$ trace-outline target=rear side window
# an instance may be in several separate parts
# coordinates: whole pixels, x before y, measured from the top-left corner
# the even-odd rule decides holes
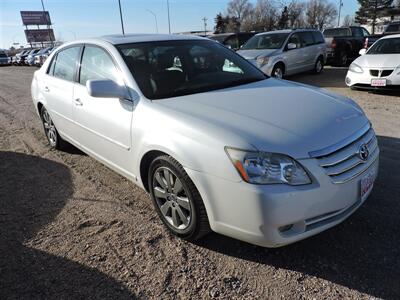
[[[362,37],[364,36],[363,34],[363,30],[362,32],[361,28],[359,28],[353,27],[355,28],[351,28],[353,33],[353,36],[356,37]]]
[[[314,40],[311,32],[301,32],[300,34],[299,32],[302,42],[303,46],[305,47],[310,46],[314,44]]]
[[[349,28],[333,28],[329,29],[325,29],[323,33],[325,37],[340,37],[351,36],[351,32]]]
[[[387,32],[400,32],[400,24],[391,24],[390,26],[389,24],[385,31],[385,32],[389,33]]]
[[[61,79],[72,81],[74,80],[76,69],[76,64],[80,51],[80,47],[71,47],[61,51],[57,53],[57,55],[53,61],[51,67],[50,65],[49,74]]]
[[[312,32],[314,39],[314,40],[316,44],[320,44],[325,43],[324,37],[323,36],[321,32],[315,31],[313,32]]]
[[[79,82],[84,85],[85,85],[88,80],[103,79],[109,79],[118,82],[118,75],[117,70],[110,56],[102,49],[98,47],[92,46],[86,46],[84,49],[81,65],[80,76]]]

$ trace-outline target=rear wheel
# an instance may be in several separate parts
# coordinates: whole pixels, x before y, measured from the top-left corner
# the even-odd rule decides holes
[[[58,150],[61,150],[65,148],[67,144],[60,136],[52,120],[50,115],[47,110],[43,105],[40,112],[40,114],[45,134],[48,141],[51,147]]]
[[[155,208],[161,219],[168,229],[175,235],[186,240],[195,240],[200,238],[210,232],[207,214],[201,197],[197,189],[183,168],[176,160],[169,156],[165,155],[157,158],[150,164],[149,182],[150,192]]]
[[[322,58],[321,57],[319,58],[318,59],[315,64],[314,70],[313,70],[315,74],[319,74],[323,71],[324,67],[324,63]]]
[[[339,57],[337,59],[337,64],[340,66],[347,66],[349,59],[347,52],[348,51],[343,50],[341,51],[340,52]]]

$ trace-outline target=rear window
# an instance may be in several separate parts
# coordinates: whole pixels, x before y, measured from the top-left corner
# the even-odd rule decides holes
[[[330,29],[325,29],[323,33],[325,37],[338,37],[351,36],[349,28],[332,28]]]

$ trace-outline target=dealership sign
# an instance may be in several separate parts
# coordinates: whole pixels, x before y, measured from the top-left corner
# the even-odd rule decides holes
[[[24,31],[26,32],[25,33],[28,44],[29,43],[46,42],[55,40],[53,29],[28,29]]]
[[[20,11],[22,20],[24,26],[33,25],[51,25],[51,23],[50,16],[48,11]]]

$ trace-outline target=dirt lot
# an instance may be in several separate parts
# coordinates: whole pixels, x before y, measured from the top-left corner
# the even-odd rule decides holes
[[[400,299],[400,96],[351,91],[344,87],[343,80],[346,71],[342,69],[328,69],[320,76],[306,75],[296,76],[289,79],[321,86],[352,97],[365,109],[378,134],[381,151],[380,173],[375,188],[368,201],[349,219],[342,224],[317,236],[287,247],[276,249],[264,249],[215,234],[210,235],[194,245],[172,237],[164,228],[153,210],[148,195],[126,180],[74,148],[66,152],[50,151],[30,99],[30,83],[34,68],[20,67],[2,67],[0,71],[0,299],[88,298],[141,299],[234,299],[238,298],[255,299],[280,298],[303,299],[375,298]]]

